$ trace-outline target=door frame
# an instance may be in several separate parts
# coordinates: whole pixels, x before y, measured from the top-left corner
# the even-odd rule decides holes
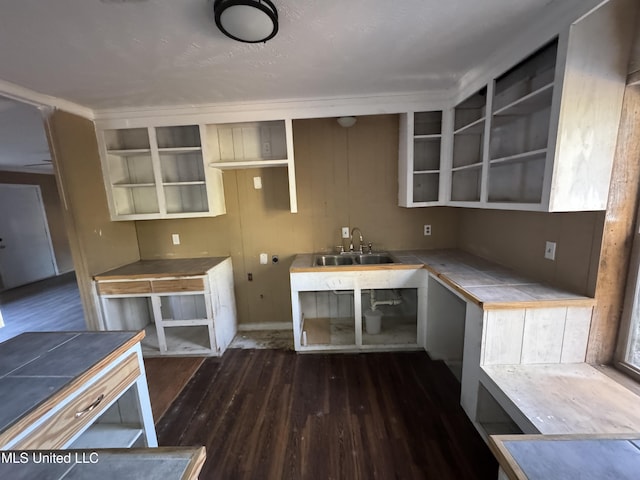
[[[36,184],[0,183],[0,188],[8,187],[10,189],[30,188],[35,189],[38,202],[38,207],[42,216],[47,244],[53,266],[54,272],[57,277],[60,273],[57,262],[49,227],[48,220],[40,186]],[[3,285],[2,290],[7,290]]]

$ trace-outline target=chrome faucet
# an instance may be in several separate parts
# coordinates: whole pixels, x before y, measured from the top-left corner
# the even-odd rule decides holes
[[[350,252],[354,252],[354,247],[353,240],[354,232],[357,230],[359,234],[359,253],[363,254],[363,246],[364,242],[362,233],[359,227],[354,227],[351,232],[350,243]]]

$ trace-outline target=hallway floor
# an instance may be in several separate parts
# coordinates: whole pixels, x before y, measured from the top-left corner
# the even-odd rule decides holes
[[[86,331],[86,326],[74,271],[62,275],[5,291],[0,293],[0,307],[5,325],[0,331],[0,342],[7,340],[27,331]]]

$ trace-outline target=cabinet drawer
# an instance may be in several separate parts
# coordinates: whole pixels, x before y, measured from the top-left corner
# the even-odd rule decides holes
[[[152,289],[153,293],[167,293],[191,291],[196,291],[201,292],[205,290],[204,278],[189,278],[186,279],[156,280],[152,281]]]
[[[140,375],[140,370],[137,355],[133,353],[108,373],[73,399],[64,407],[50,417],[32,433],[16,444],[14,448],[23,450],[32,449],[60,449],[76,434],[93,421],[104,411],[106,405],[119,397]]]
[[[151,293],[151,285],[150,281],[146,280],[144,281],[133,281],[111,282],[99,282],[97,286],[98,292],[101,295],[135,294]]]

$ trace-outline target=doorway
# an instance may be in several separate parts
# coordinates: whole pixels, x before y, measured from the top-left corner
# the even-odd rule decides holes
[[[28,284],[46,278],[54,276],[58,273],[41,193],[39,185],[0,184],[0,289],[4,290]]]

